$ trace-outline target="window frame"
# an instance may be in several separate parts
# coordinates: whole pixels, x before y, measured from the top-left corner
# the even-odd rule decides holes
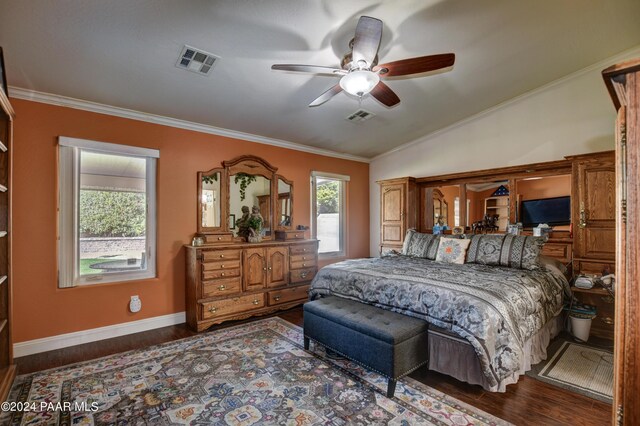
[[[350,180],[350,176],[326,172],[312,171],[310,181],[311,179],[311,234],[313,239],[317,239],[317,178],[338,181],[340,186],[339,193],[339,242],[340,250],[332,252],[318,253],[319,258],[339,258],[346,257],[347,249],[347,209],[346,205],[348,186]]]
[[[58,140],[58,256],[58,288],[66,288],[152,279],[157,277],[157,160],[159,156],[159,150],[65,137],[60,136]],[[115,272],[80,275],[79,218],[81,155],[82,151],[140,158],[145,159],[146,199],[146,269],[137,271]]]

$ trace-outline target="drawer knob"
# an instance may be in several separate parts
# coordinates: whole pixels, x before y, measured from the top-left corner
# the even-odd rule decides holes
[[[254,305],[258,305],[259,303],[259,302],[256,298],[253,302]]]
[[[224,291],[226,288],[226,286],[225,285],[221,285],[218,287],[220,291]]]
[[[221,268],[222,270],[225,266],[223,263],[221,266]]]
[[[306,252],[308,250],[305,248],[304,247],[303,252]]]
[[[307,266],[306,263],[303,263],[302,265],[303,267]]]
[[[220,258],[224,258],[224,254],[220,254]]]
[[[609,325],[614,324],[614,320],[613,319],[609,317],[604,317],[606,318],[601,318],[602,322]]]
[[[215,313],[217,309],[215,306],[210,306],[212,307],[208,307],[210,308],[208,309],[210,313]]]
[[[223,272],[222,271],[221,276],[225,276],[225,273]]]
[[[299,234],[295,234],[295,238],[299,238],[300,237]]]
[[[222,237],[217,237],[218,242],[219,241],[222,240]]]
[[[275,301],[279,301],[281,298],[281,296],[279,295],[277,296],[275,296],[274,299]]]
[[[300,277],[304,279],[305,278],[308,276],[308,272],[302,272],[301,274],[300,272]]]
[[[268,270],[271,271],[272,269],[272,267],[268,267]]]
[[[263,267],[263,271],[267,271],[267,268],[265,267]]]
[[[302,260],[306,260],[306,256],[305,258],[303,255]]]

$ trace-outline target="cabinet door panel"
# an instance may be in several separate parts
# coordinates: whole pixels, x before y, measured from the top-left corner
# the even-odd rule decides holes
[[[382,195],[382,222],[393,222],[402,221],[403,194],[404,190],[402,183],[397,185],[390,185],[383,188]]]
[[[381,234],[382,239],[381,243],[401,243],[405,233],[404,221],[405,189],[405,185],[401,184],[392,184],[381,187],[381,224],[382,230]]]
[[[288,281],[288,272],[289,256],[287,247],[273,247],[267,249],[267,258],[268,262],[267,271],[267,286],[271,287],[287,285]]]
[[[574,170],[578,196],[573,200],[574,206],[574,221],[576,257],[590,259],[607,260],[615,258],[615,215],[616,211],[615,180],[615,163],[613,158],[608,157],[594,160],[579,162]]]
[[[255,249],[245,249],[244,254],[243,270],[244,286],[245,290],[254,290],[264,288],[266,280],[266,273],[267,269],[264,248],[257,248]]]

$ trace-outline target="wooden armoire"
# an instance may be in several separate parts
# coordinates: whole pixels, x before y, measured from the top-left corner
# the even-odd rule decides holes
[[[380,212],[381,216],[380,239],[380,252],[384,253],[390,250],[400,251],[402,247],[407,230],[417,226],[418,208],[417,202],[418,198],[417,186],[414,178],[408,177],[406,178],[393,179],[376,182],[380,185],[380,197],[381,201]]]
[[[638,393],[640,386],[640,195],[640,58],[609,67],[603,71],[603,78],[617,111],[616,130],[616,178],[615,183],[617,199],[616,210],[616,319],[615,339],[613,412],[612,423],[618,425],[636,425],[640,416],[640,400]]]

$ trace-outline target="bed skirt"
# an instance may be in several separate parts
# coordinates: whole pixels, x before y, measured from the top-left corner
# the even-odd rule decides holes
[[[482,386],[485,390],[493,392],[505,392],[507,385],[515,383],[519,380],[520,375],[524,375],[531,367],[547,358],[547,348],[551,340],[559,334],[563,327],[562,315],[558,315],[552,319],[538,332],[525,342],[525,357],[518,371],[507,377],[494,386],[490,385],[482,372],[479,359],[473,347],[464,339],[433,328],[429,331],[429,350],[430,356],[429,369],[451,376],[461,381]]]

